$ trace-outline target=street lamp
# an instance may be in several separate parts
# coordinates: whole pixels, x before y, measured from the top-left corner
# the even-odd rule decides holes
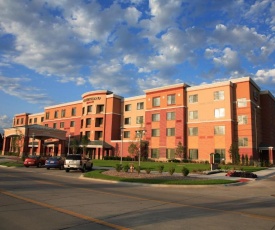
[[[34,138],[35,136],[33,132],[32,137],[32,155],[34,155]]]
[[[69,134],[68,138],[69,136],[68,146],[68,151],[67,155],[69,155],[70,151],[70,139],[71,135]]]
[[[258,153],[257,148],[258,150],[258,141],[257,126],[257,109],[261,109],[259,105],[258,105],[254,108],[255,114],[255,140],[256,148],[255,146],[256,150],[256,153]]]
[[[136,132],[139,138],[139,153],[138,154],[139,166],[140,168],[140,164],[141,152],[141,143],[142,137],[145,133],[147,131],[143,130],[137,130]]]
[[[120,127],[121,131],[121,151],[120,155],[121,155],[120,159],[120,163],[122,166],[122,162],[123,148],[123,132],[124,128],[122,126]]]

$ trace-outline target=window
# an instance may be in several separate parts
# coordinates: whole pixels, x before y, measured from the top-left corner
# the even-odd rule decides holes
[[[166,149],[166,158],[169,159],[175,159],[175,149]]]
[[[86,121],[86,128],[90,127],[91,125],[91,118],[87,118]]]
[[[70,121],[70,127],[74,127],[75,125],[75,121]]]
[[[160,106],[160,97],[155,97],[154,99],[153,97],[152,104],[153,102],[153,107]]]
[[[50,113],[48,112],[46,112],[46,120],[49,119]]]
[[[175,94],[171,95],[168,95],[167,98],[167,104],[169,105],[177,103],[175,101]]]
[[[247,115],[239,115],[238,118],[238,124],[247,124]]]
[[[90,131],[86,131],[85,134],[88,139],[90,139]]]
[[[34,122],[36,125],[37,121],[37,118],[34,118]]]
[[[126,125],[130,125],[131,123],[131,118],[125,118],[124,121],[125,126]]]
[[[189,159],[193,160],[198,159],[198,149],[189,149]]]
[[[125,104],[125,111],[131,111],[131,104],[127,104],[126,106]]]
[[[87,106],[87,111],[88,115],[90,113],[92,113],[92,105],[88,105],[90,106]]]
[[[225,116],[225,109],[223,108],[219,108],[214,110],[214,114],[215,118],[220,118]]]
[[[97,105],[97,113],[103,113],[104,111],[104,105]]]
[[[151,158],[159,158],[159,149],[151,149]]]
[[[81,119],[81,128],[83,128],[83,119]]]
[[[18,126],[19,122],[19,119],[17,119],[16,123]]]
[[[101,116],[100,118],[96,118],[95,125],[95,127],[100,127],[103,123],[103,119]]]
[[[82,115],[86,114],[85,113],[85,107],[83,107],[82,110]]]
[[[45,127],[48,127],[48,124],[45,124]]]
[[[53,128],[56,128],[57,126],[57,124],[55,123],[53,123]]]
[[[220,154],[220,157],[221,161],[225,161],[226,158],[224,157],[226,156],[225,153],[225,149],[215,149],[215,155],[216,153]]]
[[[189,118],[190,120],[197,119],[198,119],[198,111],[190,111],[189,114]]]
[[[99,140],[102,139],[103,135],[103,132],[101,131],[95,131],[95,140]]]
[[[143,116],[137,116],[136,119],[136,124],[142,124],[143,122]]]
[[[124,131],[123,133],[123,137],[126,138],[130,138],[130,131]]]
[[[246,137],[241,137],[243,138],[239,138],[238,141],[239,147],[247,147],[248,145],[248,138]]]
[[[24,118],[21,118],[21,124],[25,123],[24,122]]]
[[[214,129],[214,134],[217,135],[224,135],[225,133],[225,126],[215,126]]]
[[[76,107],[73,107],[71,111],[71,115],[74,116],[76,115]]]
[[[41,117],[41,122],[45,121],[44,120],[44,117]]]
[[[241,99],[237,99],[237,103],[238,107],[247,107],[247,102],[246,98],[239,98]]]
[[[60,122],[60,128],[64,128],[64,122]]]
[[[58,111],[55,111],[54,114],[54,118],[58,118]]]
[[[166,115],[166,119],[169,120],[175,120],[175,112],[167,112]]]
[[[66,110],[64,109],[62,110],[61,111],[61,117],[65,117],[66,113]]]
[[[224,91],[215,91],[214,94],[214,100],[224,100]]]
[[[198,127],[190,127],[189,130],[189,136],[198,136]]]
[[[175,128],[167,128],[166,131],[166,136],[175,136]]]
[[[160,114],[152,114],[152,121],[160,121]]]
[[[160,130],[158,129],[152,129],[152,137],[159,137],[160,135]]]
[[[194,94],[196,95],[190,95],[189,98],[189,103],[194,103],[198,102],[198,94]]]
[[[29,122],[31,125],[32,123],[32,119],[30,117]]]
[[[141,102],[137,103],[137,110],[141,110],[144,109],[144,102]]]

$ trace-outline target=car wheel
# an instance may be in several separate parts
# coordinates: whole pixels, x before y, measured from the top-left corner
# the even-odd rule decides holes
[[[47,170],[50,170],[49,166],[48,168],[47,166]]]
[[[83,172],[87,171],[86,170],[86,166],[85,164],[81,170]]]
[[[25,165],[25,167],[29,168],[28,167],[30,166]]]
[[[69,172],[71,170],[67,169],[66,168],[66,172]]]

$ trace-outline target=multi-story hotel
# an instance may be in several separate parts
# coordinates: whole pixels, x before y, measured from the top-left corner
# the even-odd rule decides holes
[[[162,161],[177,158],[176,150],[179,146],[183,146],[185,158],[197,161],[210,161],[210,154],[220,154],[220,160],[227,162],[232,162],[230,150],[233,146],[238,146],[240,156],[244,156],[251,160],[264,160],[274,163],[275,125],[272,121],[275,116],[275,97],[268,91],[262,91],[256,83],[249,77],[245,77],[221,82],[196,86],[190,86],[183,83],[145,90],[144,95],[135,97],[125,98],[106,90],[88,92],[82,95],[82,100],[46,107],[43,112],[35,114],[24,113],[15,115],[12,127],[4,130],[3,154],[8,151],[13,151],[17,148],[21,155],[32,153],[44,155],[64,155],[78,151],[83,151],[91,157],[97,159],[101,159],[105,156],[129,156],[128,147],[133,144],[141,151],[148,154],[148,158]],[[81,142],[84,136],[89,139],[87,143]],[[74,148],[79,143],[80,149]]]

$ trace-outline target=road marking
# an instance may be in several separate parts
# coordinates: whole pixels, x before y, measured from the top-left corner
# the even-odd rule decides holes
[[[7,191],[1,190],[0,189],[0,193],[4,194],[8,196],[28,202],[44,207],[60,212],[66,214],[82,219],[105,226],[115,229],[120,230],[130,230],[130,228],[128,228],[114,224],[106,222],[102,220],[94,218],[77,213],[72,211],[61,208],[51,205],[44,203],[20,196]]]

